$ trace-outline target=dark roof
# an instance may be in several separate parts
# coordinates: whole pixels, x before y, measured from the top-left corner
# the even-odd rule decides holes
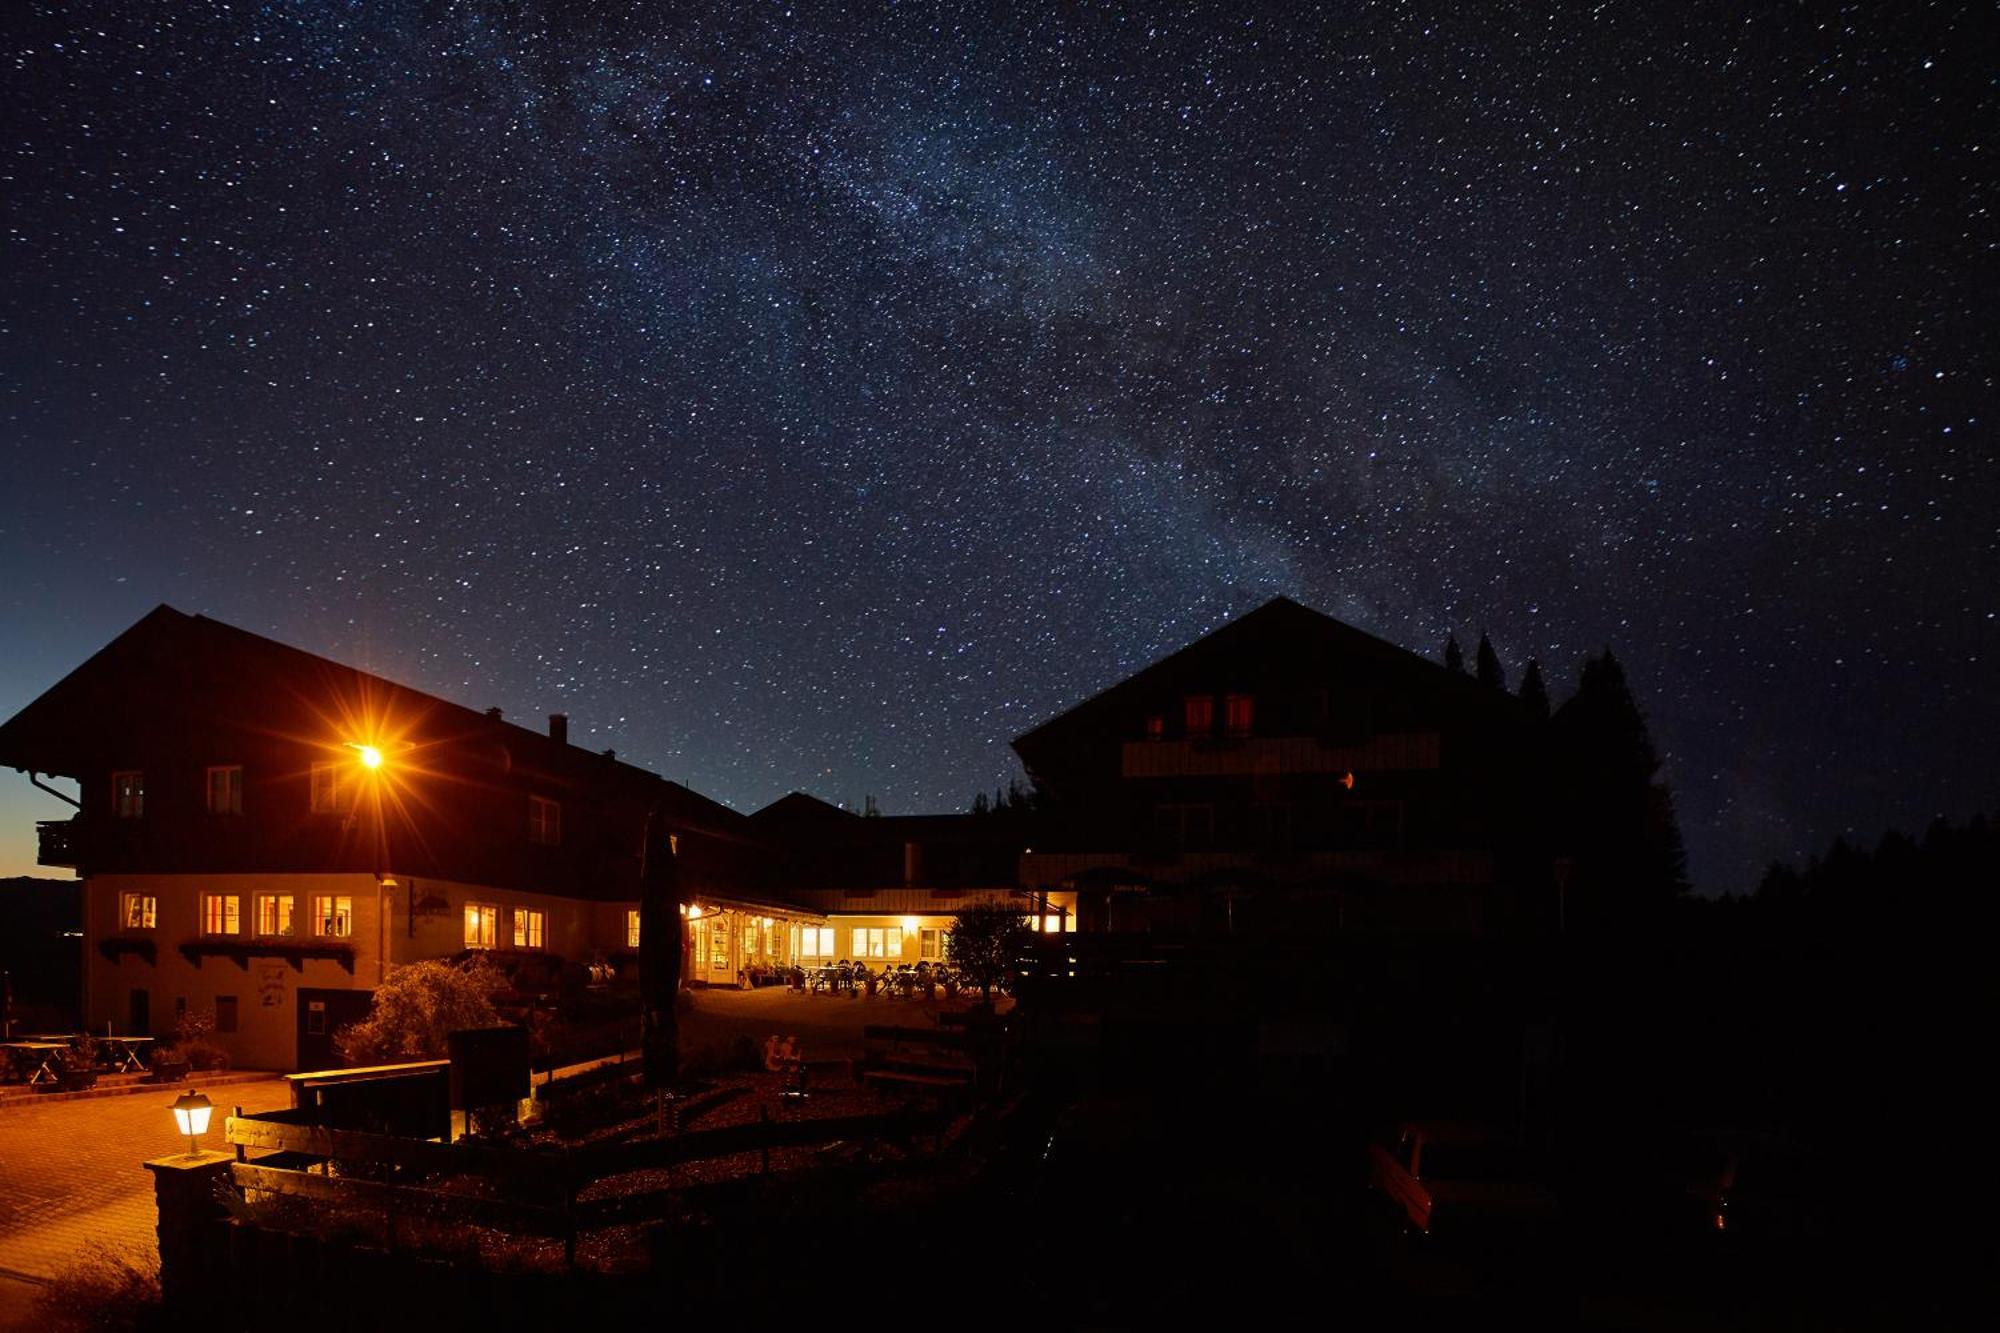
[[[77,720],[131,708],[134,678],[158,690],[222,690],[227,682],[202,676],[205,664],[225,659],[239,679],[261,672],[277,680],[301,683],[301,696],[361,698],[393,715],[422,716],[427,731],[501,744],[518,763],[597,790],[665,804],[671,819],[726,836],[749,837],[747,823],[740,813],[644,769],[413,688],[202,615],[189,615],[162,603],[0,726],[0,766],[65,775],[76,751]]]
[[[1476,692],[1499,698],[1497,692],[1485,690],[1467,676],[1281,595],[1173,652],[1073,706],[1015,739],[1014,748],[1034,747],[1039,739],[1082,715],[1115,707],[1122,698],[1145,691],[1150,676],[1191,659],[1257,651],[1268,645],[1294,646],[1309,644],[1347,661],[1372,664],[1394,671],[1429,676],[1435,689]]]

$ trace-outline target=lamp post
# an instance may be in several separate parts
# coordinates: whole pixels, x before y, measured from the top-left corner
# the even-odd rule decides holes
[[[185,1134],[189,1140],[189,1159],[198,1158],[199,1154],[196,1139],[207,1130],[214,1105],[200,1092],[190,1091],[181,1096],[172,1104],[171,1109],[180,1133]]]

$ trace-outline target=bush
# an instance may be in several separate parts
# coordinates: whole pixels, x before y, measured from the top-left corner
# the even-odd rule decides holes
[[[64,1330],[131,1330],[161,1327],[159,1282],[155,1271],[137,1265],[131,1257],[95,1241],[87,1245],[81,1258],[41,1289],[37,1297],[38,1329]]]
[[[485,959],[477,956],[458,964],[435,959],[395,967],[375,991],[368,1017],[337,1032],[334,1043],[351,1066],[446,1058],[448,1034],[455,1031],[496,1026],[501,1022],[493,997],[507,985],[504,976]]]
[[[230,1062],[228,1052],[214,1041],[215,1021],[212,1009],[189,1009],[180,1015],[174,1030],[175,1040],[157,1053],[157,1059],[173,1062],[185,1062],[193,1071],[226,1070]]]

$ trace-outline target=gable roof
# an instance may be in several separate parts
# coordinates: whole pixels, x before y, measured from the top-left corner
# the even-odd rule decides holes
[[[262,675],[292,684],[304,698],[360,700],[390,716],[422,717],[426,730],[460,741],[503,746],[512,761],[599,793],[661,804],[674,821],[727,837],[748,838],[747,820],[734,810],[647,770],[370,673],[202,615],[190,615],[162,603],[0,725],[0,766],[75,777],[78,720],[115,716],[148,702],[134,697],[134,680],[158,685],[147,698],[174,691],[226,693],[229,682]]]
[[[1483,688],[1472,678],[1281,595],[1201,637],[1076,704],[1015,739],[1012,747],[1025,758],[1057,733],[1118,713],[1128,701],[1146,695],[1156,677],[1208,660],[1223,661],[1261,652],[1309,653],[1325,661],[1335,661],[1375,673],[1400,676],[1462,699],[1511,700],[1513,696]]]

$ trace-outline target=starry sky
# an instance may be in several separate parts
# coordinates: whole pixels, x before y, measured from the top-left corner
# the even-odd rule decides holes
[[[1626,663],[1668,762],[1699,887],[1745,889],[1768,858],[2000,804],[1990,739],[2000,733],[2000,479],[1993,451],[1996,57],[1986,6],[1289,4],[1131,5],[179,3],[10,3],[0,12],[0,463],[0,715],[8,715],[157,602],[206,613],[525,722],[566,709],[574,734],[747,810],[795,788],[895,812],[957,808],[1014,772],[1010,736],[1280,592],[1424,653],[1489,630],[1513,678],[1538,656],[1560,702],[1587,653],[1609,643]],[[66,813],[11,772],[0,785],[0,875],[32,870],[32,820]]]

